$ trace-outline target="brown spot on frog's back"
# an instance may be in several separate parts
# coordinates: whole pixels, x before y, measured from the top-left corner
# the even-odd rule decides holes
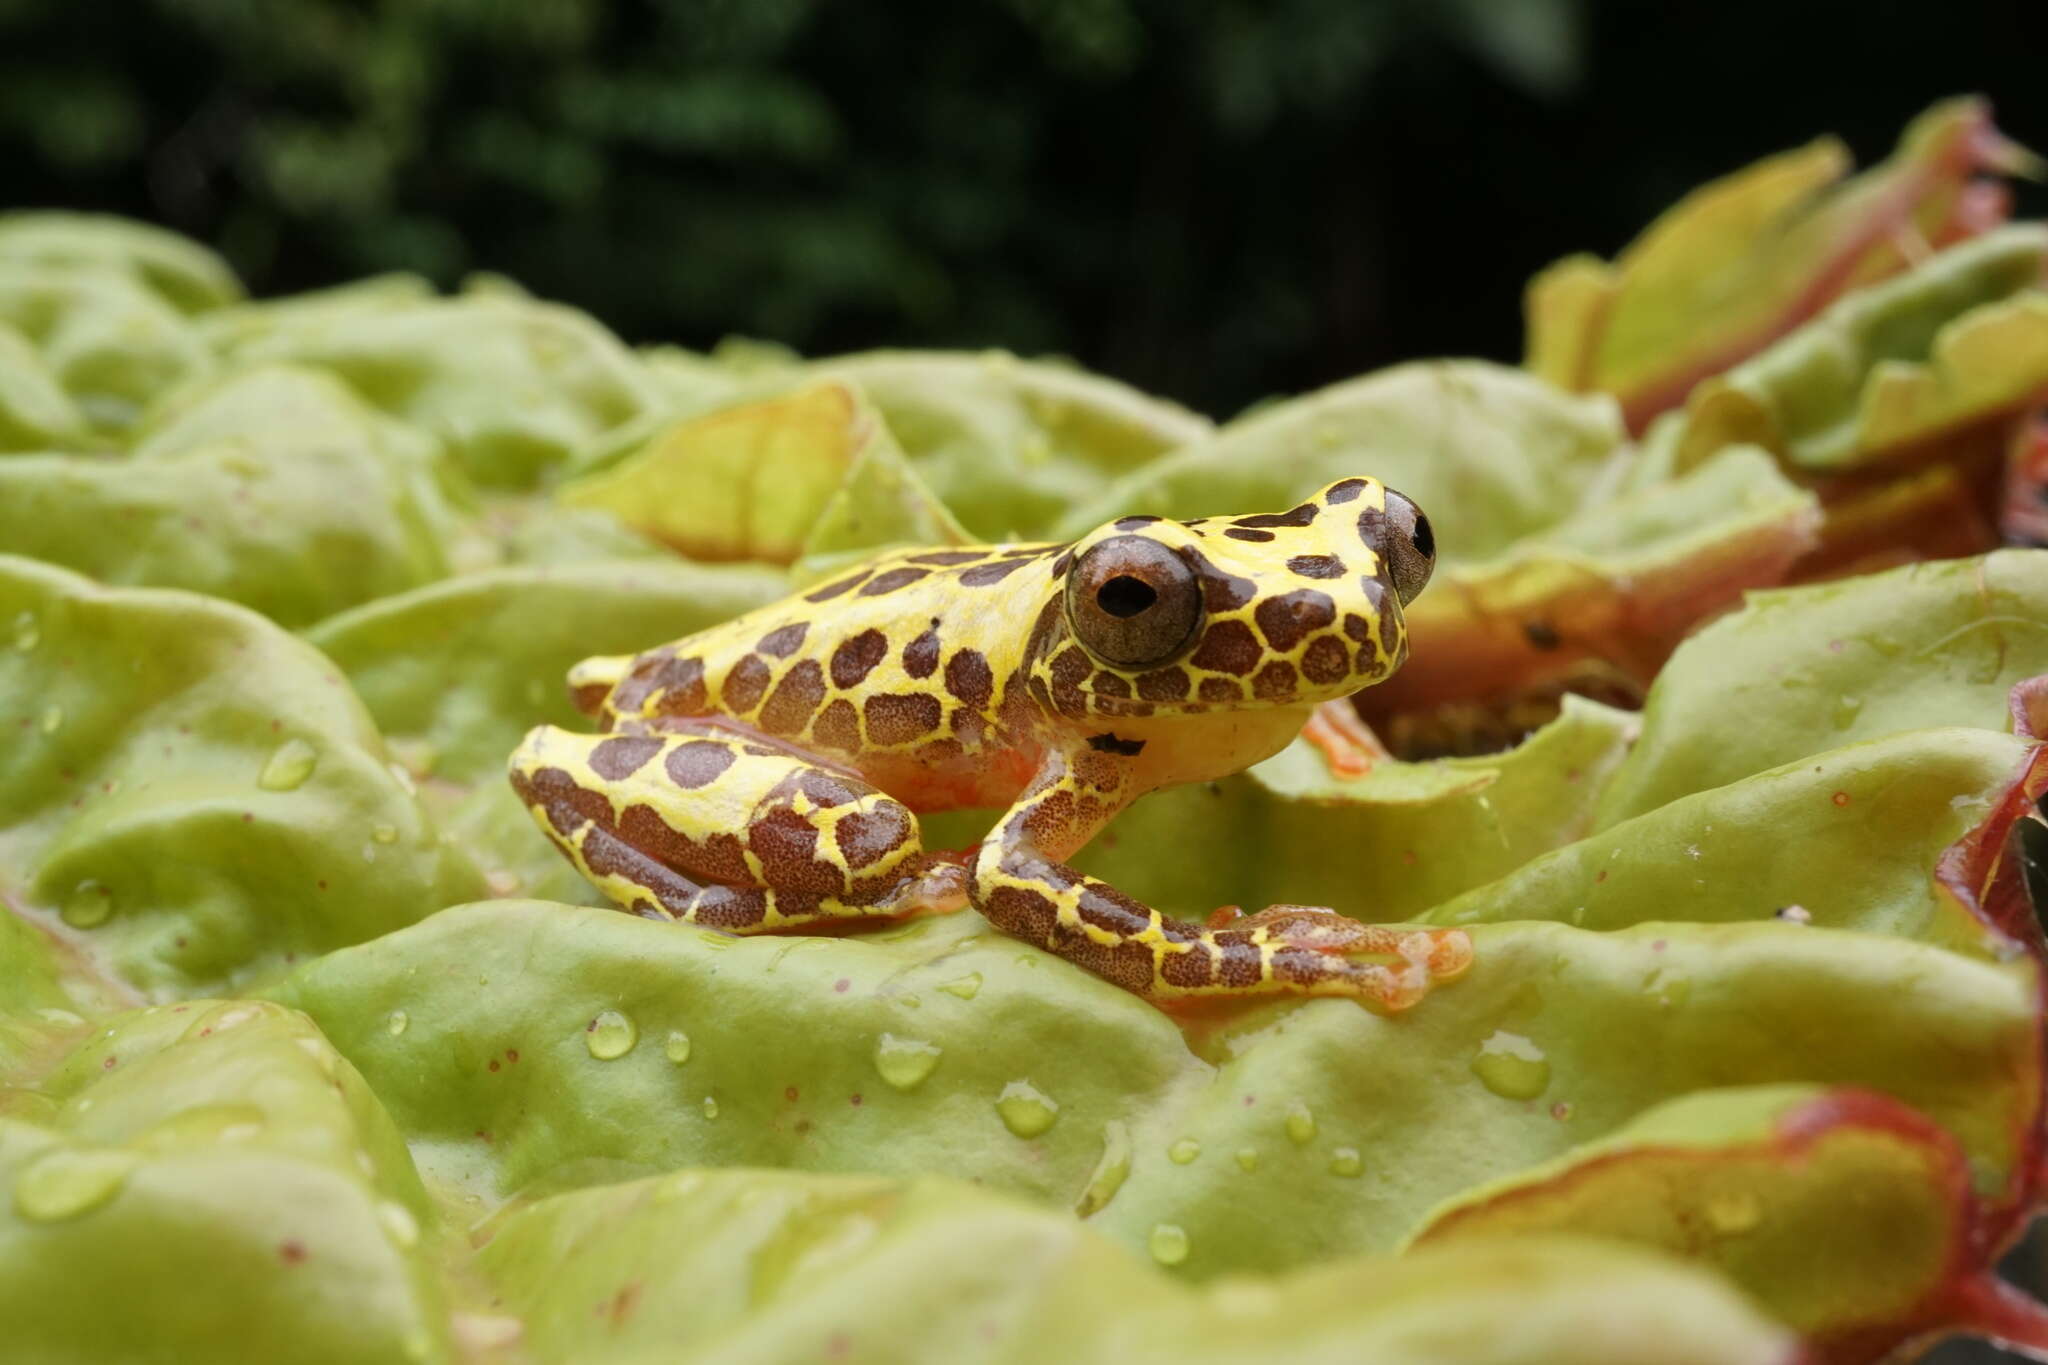
[[[685,741],[671,751],[665,761],[665,768],[671,780],[684,789],[700,789],[719,779],[736,759],[726,745],[710,740]]]
[[[621,781],[636,772],[663,747],[664,740],[647,736],[615,736],[599,742],[590,750],[589,763],[593,771],[608,781]]]
[[[857,713],[851,702],[842,698],[828,704],[813,724],[812,733],[817,744],[848,754],[858,752],[861,742]]]
[[[1285,701],[1295,693],[1297,682],[1297,672],[1291,664],[1276,660],[1262,667],[1253,679],[1253,691],[1256,698],[1263,701]]]
[[[1349,570],[1341,559],[1333,555],[1299,555],[1287,559],[1287,568],[1296,575],[1310,579],[1327,580],[1343,577]]]
[[[928,576],[928,569],[900,565],[876,575],[860,587],[859,595],[864,597],[884,595],[898,590]]]
[[[801,732],[825,698],[826,691],[822,669],[815,660],[806,659],[798,662],[779,682],[763,707],[759,719],[761,728],[771,734],[793,734]]]
[[[726,708],[735,713],[746,713],[760,702],[772,675],[768,665],[757,655],[751,653],[742,657],[727,674],[721,689],[721,695]]]
[[[830,673],[833,684],[843,690],[857,687],[881,661],[886,654],[888,646],[887,637],[879,630],[867,629],[841,642],[831,656]]]
[[[1143,701],[1154,702],[1176,701],[1186,698],[1192,690],[1191,679],[1185,670],[1177,665],[1141,674],[1137,680],[1138,695]]]
[[[911,743],[938,728],[942,717],[942,706],[937,698],[927,694],[882,694],[868,697],[862,707],[869,741],[879,747]]]
[[[613,695],[612,707],[623,715],[640,712],[650,697],[659,692],[656,708],[661,715],[701,715],[709,705],[702,661],[695,657],[680,657],[667,653],[650,653],[641,656]]]
[[[756,646],[758,652],[776,658],[786,658],[801,646],[807,632],[807,623],[796,622],[781,627],[763,636]]]
[[[984,656],[975,649],[960,649],[947,660],[944,676],[945,686],[950,694],[965,705],[978,709],[987,706],[993,695],[993,674]]]
[[[1002,581],[1030,562],[1036,555],[1004,558],[966,568],[959,573],[957,581],[964,586],[972,588],[986,587]]]
[[[912,677],[920,679],[928,678],[936,671],[941,651],[941,646],[936,622],[904,646],[901,657],[905,671]]]

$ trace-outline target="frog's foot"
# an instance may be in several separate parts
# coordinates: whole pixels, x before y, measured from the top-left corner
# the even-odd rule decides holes
[[[544,833],[607,897],[631,912],[740,933],[772,932],[857,917],[948,913],[967,904],[968,872],[956,862],[923,851],[915,818],[907,808],[855,777],[737,737],[700,734],[577,734],[545,726],[530,733],[512,758],[511,782]]]

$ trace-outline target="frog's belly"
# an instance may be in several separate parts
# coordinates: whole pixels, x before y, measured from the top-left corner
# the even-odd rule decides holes
[[[1041,755],[1019,749],[990,747],[963,752],[958,745],[936,745],[920,751],[874,755],[855,760],[852,766],[868,781],[916,812],[1008,807],[1024,789],[1039,767]]]

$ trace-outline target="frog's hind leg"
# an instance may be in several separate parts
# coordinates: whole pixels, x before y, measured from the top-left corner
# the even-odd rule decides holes
[[[947,912],[966,904],[965,868],[923,851],[915,817],[906,807],[852,775],[807,762],[799,756],[734,735],[714,733],[588,735],[543,726],[529,733],[511,760],[511,783],[545,834],[604,893],[626,910],[739,933],[771,932],[853,917]]]

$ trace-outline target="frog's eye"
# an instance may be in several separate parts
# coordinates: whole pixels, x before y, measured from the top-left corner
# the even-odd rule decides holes
[[[1431,577],[1436,551],[1432,527],[1426,515],[1406,496],[1388,487],[1385,491],[1385,511],[1386,543],[1382,549],[1389,563],[1392,581],[1401,603],[1405,606],[1418,596]]]
[[[1116,666],[1147,667],[1159,664],[1178,652],[1192,637],[1201,613],[1201,590],[1191,567],[1161,543],[1140,535],[1120,535],[1099,542],[1077,560],[1067,580],[1067,613],[1073,630],[1084,646],[1102,660]]]

